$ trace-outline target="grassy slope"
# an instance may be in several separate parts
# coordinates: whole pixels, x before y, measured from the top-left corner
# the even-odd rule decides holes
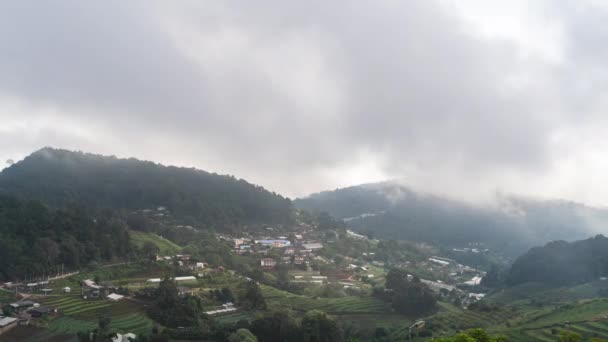
[[[8,303],[12,302],[16,300],[16,297],[14,293],[3,289],[0,289],[0,303]]]
[[[581,334],[585,340],[596,337],[608,340],[608,299],[597,298],[599,290],[607,287],[606,282],[594,282],[567,288],[550,288],[536,284],[524,284],[498,292],[489,297],[488,300],[504,305],[518,312],[517,315],[508,320],[509,324],[500,326],[494,325],[490,329],[505,334],[513,341],[556,341],[559,331],[570,330]]]
[[[130,238],[133,243],[140,249],[146,242],[151,242],[157,246],[159,250],[162,255],[168,255],[175,254],[181,251],[181,247],[170,241],[160,236],[153,233],[148,233],[136,231],[129,231]]]

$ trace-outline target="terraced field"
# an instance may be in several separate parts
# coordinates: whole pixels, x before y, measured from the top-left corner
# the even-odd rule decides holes
[[[93,301],[88,301],[74,295],[46,299],[42,302],[46,305],[52,306],[58,308],[62,316],[55,319],[51,320],[48,327],[50,332],[68,334],[74,334],[79,331],[89,330],[96,327],[98,318],[100,314],[107,314],[112,318],[111,327],[115,329],[119,332],[149,333],[152,329],[153,323],[142,311],[140,305],[129,300],[125,300],[118,302],[111,302],[103,300]]]
[[[249,320],[253,319],[254,315],[252,312],[237,311],[237,312],[232,313],[224,315],[217,316],[213,316],[214,319],[217,323],[222,324],[226,324],[228,325],[236,323],[241,320]]]
[[[83,315],[89,312],[97,313],[103,309],[112,306],[111,302],[103,300],[85,300],[77,295],[69,295],[70,296],[47,297],[50,299],[43,299],[41,302],[46,305],[58,308],[61,314],[70,316],[79,315]]]
[[[440,309],[437,314],[425,318],[426,324],[426,329],[432,333],[433,337],[450,336],[460,330],[466,330],[471,328],[484,327],[492,331],[505,328],[503,324],[517,314],[509,310],[487,313],[482,313],[460,309],[449,304],[443,303],[439,303]],[[374,329],[381,327],[386,331],[386,336],[374,339],[374,342],[399,342],[408,340],[408,327],[414,322],[410,319],[396,316],[385,316],[383,322],[382,316],[370,316],[374,319],[373,324]],[[422,336],[415,340],[426,340]],[[520,339],[514,339],[511,341],[520,341]]]
[[[486,328],[491,330],[495,330],[506,327],[504,326],[507,321],[517,315],[517,313],[509,310],[503,310],[491,312],[480,312],[469,310],[462,310],[459,312],[441,312],[430,318],[434,325],[445,331],[452,331],[465,330],[478,327]]]
[[[563,330],[569,330],[581,334],[583,340],[587,341],[594,337],[604,339],[608,339],[608,321],[588,321],[571,324],[567,328],[561,325],[556,325],[553,327],[549,327],[536,329],[520,330],[507,332],[504,334],[512,338],[510,340],[521,341],[537,342],[546,341],[557,341],[559,332]]]
[[[370,297],[356,297],[352,296],[341,298],[315,298],[293,294],[270,287],[262,285],[261,287],[264,296],[271,306],[275,305],[283,307],[289,307],[296,311],[306,311],[316,309],[322,310],[331,314],[374,314],[386,314],[394,311],[387,304],[376,298]]]
[[[16,298],[15,294],[12,292],[0,289],[0,303],[8,303],[14,301]]]

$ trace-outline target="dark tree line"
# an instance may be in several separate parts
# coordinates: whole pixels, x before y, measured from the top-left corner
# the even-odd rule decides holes
[[[259,341],[274,342],[292,341],[295,342],[338,342],[345,341],[345,336],[343,328],[337,320],[324,312],[317,310],[313,310],[305,313],[301,319],[296,319],[289,310],[280,310],[267,312],[265,315],[256,319],[250,324],[249,328]]]
[[[124,257],[131,252],[129,236],[124,221],[110,211],[90,212],[79,206],[63,210],[52,209],[36,201],[24,201],[0,195],[0,279],[7,279],[40,276],[56,273],[61,265],[67,270],[79,268],[93,261],[101,261]]]

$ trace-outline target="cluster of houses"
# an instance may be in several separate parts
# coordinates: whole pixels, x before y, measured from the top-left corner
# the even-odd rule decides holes
[[[116,293],[118,289],[110,282],[103,282],[100,284],[98,284],[94,281],[90,279],[86,279],[81,282],[82,290],[82,294],[84,299],[96,299],[105,297],[107,299],[111,301],[119,301],[125,298],[124,296]],[[66,293],[70,293],[72,288],[66,287],[62,290]]]
[[[3,311],[9,311],[12,316],[4,316],[0,315],[0,335],[4,334],[19,325],[28,325],[32,318],[39,318],[48,315],[53,315],[57,313],[57,309],[55,308],[43,306],[36,302],[28,300],[22,300],[17,302],[11,303],[6,306]]]
[[[428,258],[427,262],[420,263],[418,266],[424,267],[433,272],[445,275],[449,279],[456,283],[461,283],[467,285],[479,285],[485,273],[469,266],[463,265],[451,259],[437,256],[433,256]]]
[[[194,270],[199,270],[203,269],[207,266],[205,263],[191,260],[191,256],[183,254],[178,254],[170,256],[164,256],[156,255],[154,259],[158,262],[175,262],[178,266],[182,267],[186,267],[187,269]]]
[[[33,293],[37,292],[46,294],[51,293],[52,289],[48,287],[49,283],[48,279],[43,281],[26,283],[12,282],[8,282],[3,284],[4,288],[10,291],[17,292],[22,292]]]
[[[260,262],[260,266],[265,269],[273,269],[278,263],[286,264],[308,266],[316,256],[315,252],[323,247],[322,243],[315,241],[306,241],[304,238],[304,232],[298,233],[291,233],[291,240],[284,236],[279,236],[275,238],[262,238],[258,239],[246,237],[232,238],[234,250],[237,254],[248,254],[261,256]],[[272,250],[280,250],[280,258],[275,258],[265,257]]]
[[[483,298],[484,294],[480,293],[470,293],[461,289],[462,285],[473,286],[480,285],[482,279],[485,273],[469,266],[463,265],[454,260],[448,258],[436,256],[433,256],[421,262],[417,262],[415,266],[424,268],[436,275],[441,275],[443,279],[450,283],[449,284],[441,280],[433,280],[421,279],[421,282],[427,285],[431,289],[437,292],[452,293],[459,297],[461,305],[465,308],[472,303]],[[409,262],[405,262],[401,266],[405,268],[413,264]],[[460,284],[458,288],[455,284]]]
[[[279,260],[267,257],[260,260],[260,266],[265,269],[274,268],[277,264],[279,262],[283,264],[304,266],[308,267],[312,260],[318,257],[315,252],[324,247],[321,243],[316,242],[312,243],[298,243],[293,246],[289,244],[285,244],[281,246],[273,244],[271,248],[278,248],[283,249]]]

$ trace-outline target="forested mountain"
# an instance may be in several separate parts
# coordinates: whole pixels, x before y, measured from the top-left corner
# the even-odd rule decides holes
[[[205,227],[213,227],[226,224],[261,223],[284,223],[289,221],[291,216],[291,200],[283,197],[240,179],[230,176],[214,174],[191,168],[172,167],[134,159],[125,159],[49,148],[45,148],[34,153],[0,173],[0,193],[26,199],[34,199],[58,208],[67,208],[75,204],[93,208],[104,208],[134,210],[164,206],[177,218],[183,221]]]
[[[350,226],[359,231],[372,231],[377,237],[426,241],[452,247],[462,247],[469,243],[481,242],[488,246],[513,256],[518,255],[531,247],[553,240],[573,240],[582,239],[601,232],[603,227],[608,228],[608,210],[598,209],[567,201],[544,201],[507,196],[497,197],[495,202],[484,206],[479,206],[432,195],[418,193],[395,183],[379,183],[351,187],[314,194],[306,198],[294,200],[294,205],[298,208],[313,211],[326,211],[339,218],[345,219]]]
[[[514,285],[527,282],[539,282],[557,286],[562,285],[574,285],[596,280],[600,277],[608,276],[608,238],[600,235],[593,238],[569,243],[564,241],[557,241],[551,242],[542,247],[536,247],[531,249],[525,254],[519,257],[513,264],[507,276],[506,282],[510,285]]]
[[[45,274],[57,273],[61,264],[69,271],[87,264],[91,261],[101,261],[124,257],[132,252],[125,222],[110,211],[98,212],[94,214],[79,206],[64,210],[51,209],[37,201],[23,201],[0,195],[0,280],[29,277],[41,277]]]

